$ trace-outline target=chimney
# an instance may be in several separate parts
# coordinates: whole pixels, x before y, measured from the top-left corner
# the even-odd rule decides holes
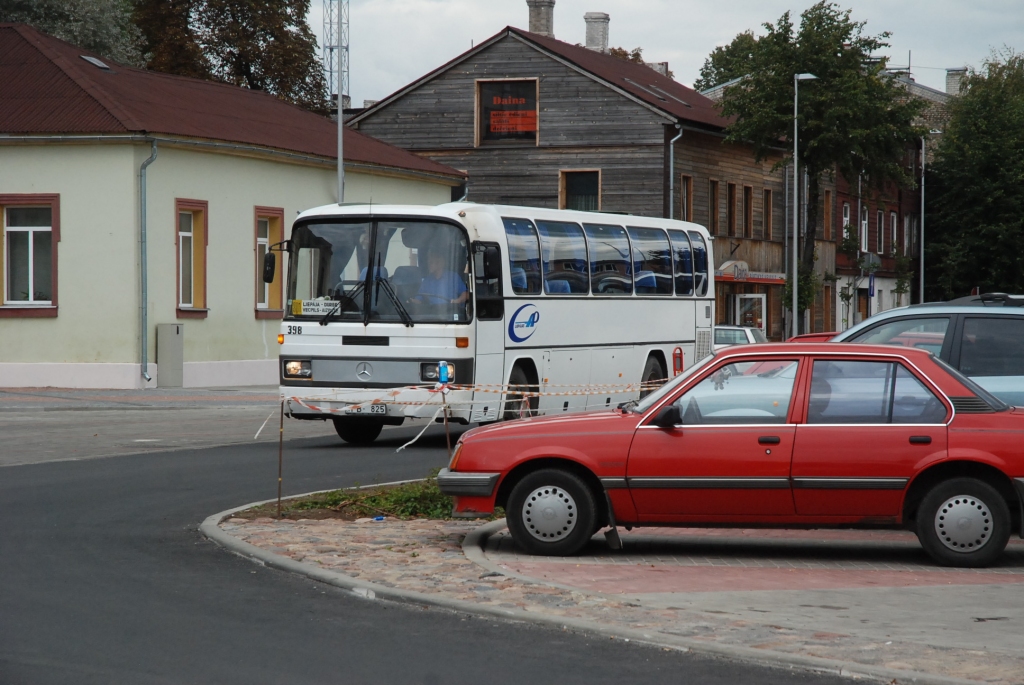
[[[946,69],[946,81],[945,90],[947,94],[954,95],[959,95],[961,86],[962,79],[966,74],[967,69],[963,68]]]
[[[669,62],[645,62],[645,65],[664,76],[668,76],[669,68]]]
[[[529,8],[529,32],[553,38],[553,11],[556,0],[527,0],[527,4]]]
[[[606,13],[600,12],[589,12],[584,15],[586,26],[586,48],[597,52],[608,53],[610,16]]]

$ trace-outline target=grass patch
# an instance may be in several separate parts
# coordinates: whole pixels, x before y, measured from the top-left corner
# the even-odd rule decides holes
[[[361,489],[336,490],[300,498],[282,501],[282,517],[290,520],[339,518],[349,520],[382,516],[404,520],[425,518],[430,519],[451,519],[452,498],[440,492],[436,479],[437,469],[427,479],[398,485]],[[277,518],[277,502],[272,502],[233,515],[238,518],[251,519],[263,517]],[[496,517],[504,515],[496,511]]]

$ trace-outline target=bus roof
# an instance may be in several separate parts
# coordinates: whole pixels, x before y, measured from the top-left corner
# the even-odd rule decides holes
[[[545,208],[505,205],[480,204],[468,202],[453,202],[433,206],[425,205],[366,204],[325,205],[304,211],[297,217],[297,221],[320,217],[371,216],[408,216],[441,217],[469,226],[466,217],[485,215],[499,222],[503,217],[548,220],[574,221],[580,223],[608,224],[624,226],[674,228],[700,231],[708,238],[708,233],[704,226],[693,223],[654,217],[646,217],[634,215],[549,209]]]

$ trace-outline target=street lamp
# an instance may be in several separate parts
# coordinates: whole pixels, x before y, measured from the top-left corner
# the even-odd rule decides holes
[[[798,161],[798,85],[800,81],[813,80],[819,78],[811,73],[794,74],[794,113],[793,117],[794,135],[793,167],[794,187],[793,232],[793,261],[792,301],[793,323],[792,332],[794,336],[799,333],[798,318],[798,243],[799,237],[798,230],[799,203],[800,195],[799,190]]]
[[[921,171],[921,185],[920,240],[919,299],[920,304],[925,303],[924,286],[924,246],[925,224],[925,176],[926,154],[926,137],[922,135],[921,140],[922,166]],[[939,134],[942,130],[935,129],[931,129],[928,134]]]

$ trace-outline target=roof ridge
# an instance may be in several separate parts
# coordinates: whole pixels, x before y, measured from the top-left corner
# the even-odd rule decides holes
[[[39,52],[68,76],[74,83],[91,97],[128,131],[140,131],[144,128],[130,115],[121,108],[112,97],[75,64],[69,62],[57,51],[52,49],[45,39],[58,41],[77,51],[81,51],[102,61],[110,62],[122,68],[120,64],[73,45],[60,39],[41,32],[28,24],[14,24],[15,30],[28,42],[36,47]]]

